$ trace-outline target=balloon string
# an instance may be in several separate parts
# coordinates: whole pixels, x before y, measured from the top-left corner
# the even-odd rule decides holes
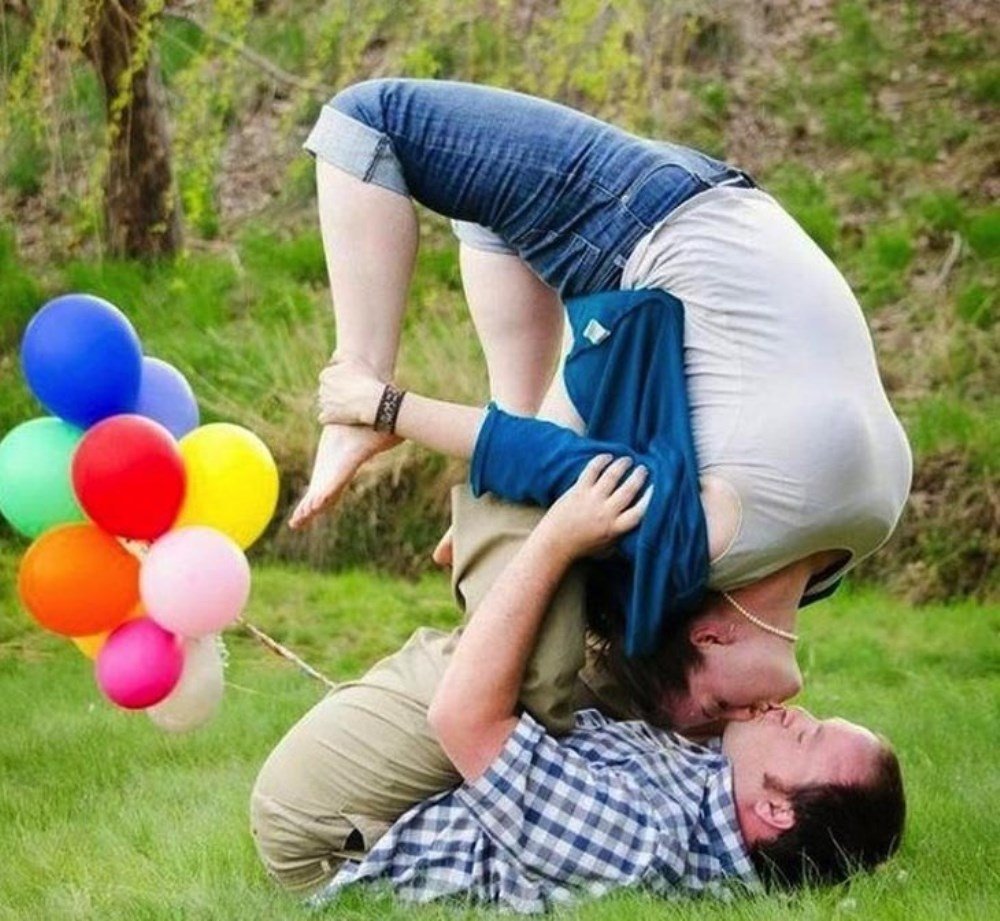
[[[307,675],[321,682],[333,690],[337,685],[294,653],[254,625],[241,618],[240,622],[247,630],[253,636],[266,647],[274,653],[291,662]]]

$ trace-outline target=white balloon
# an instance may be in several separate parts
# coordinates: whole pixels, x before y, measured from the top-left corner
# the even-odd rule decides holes
[[[215,714],[222,700],[224,689],[224,666],[220,640],[217,634],[185,641],[185,662],[183,671],[175,689],[160,703],[146,709],[146,713],[155,725],[168,732],[179,733],[193,730],[208,722]]]

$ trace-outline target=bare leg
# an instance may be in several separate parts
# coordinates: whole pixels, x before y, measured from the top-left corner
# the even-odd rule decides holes
[[[488,252],[462,243],[460,250],[460,263],[465,294],[487,363],[492,398],[514,413],[533,415],[537,412],[553,373],[563,326],[563,308],[555,291],[547,285],[516,255]],[[446,567],[452,564],[452,530],[450,526],[432,553],[433,562]]]
[[[492,397],[509,411],[532,416],[537,412],[553,374],[563,330],[563,309],[556,292],[548,286],[517,256],[484,251],[462,244],[459,252],[464,290],[486,359]]]
[[[569,429],[579,434],[584,434],[585,424],[569,397],[564,380],[563,367],[573,345],[572,333],[568,321],[565,325],[565,335],[562,354],[556,373],[537,413],[538,417]]]
[[[413,270],[418,238],[418,227],[412,202],[407,197],[358,179],[319,159],[317,165],[319,214],[335,312],[337,335],[337,356],[354,358],[370,366],[380,379],[387,380],[392,376],[398,351],[401,319]],[[358,427],[331,425],[322,432],[310,484],[289,522],[293,528],[300,527],[337,499],[364,461],[398,443],[394,437]]]

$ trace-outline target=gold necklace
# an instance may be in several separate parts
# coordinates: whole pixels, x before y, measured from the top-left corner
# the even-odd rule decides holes
[[[780,628],[768,623],[750,612],[727,592],[722,592],[723,597],[740,613],[750,622],[764,631],[793,643],[797,642],[798,638],[797,634]]]

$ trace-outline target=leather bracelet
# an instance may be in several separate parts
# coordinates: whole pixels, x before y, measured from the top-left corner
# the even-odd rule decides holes
[[[392,383],[387,383],[382,393],[378,406],[373,427],[376,432],[383,432],[394,433],[399,413],[406,391],[396,388]]]

